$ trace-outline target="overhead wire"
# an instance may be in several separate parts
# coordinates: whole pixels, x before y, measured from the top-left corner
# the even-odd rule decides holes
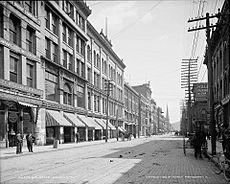
[[[115,39],[119,36],[121,35],[119,34],[125,31],[130,28],[130,27],[134,25],[146,15],[159,5],[162,1],[163,0],[160,1],[156,4],[155,4],[141,16],[136,19],[135,21],[128,25],[118,32],[111,36],[113,40],[114,39]]]

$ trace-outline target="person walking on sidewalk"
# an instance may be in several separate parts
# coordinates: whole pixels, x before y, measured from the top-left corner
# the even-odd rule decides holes
[[[16,154],[18,154],[22,153],[22,148],[23,140],[23,136],[19,131],[16,135],[16,146],[17,144],[16,150]]]
[[[79,132],[76,132],[76,143],[78,143],[80,138],[80,136]]]
[[[31,135],[33,134],[29,133],[26,137],[27,143],[27,147],[29,151],[29,152],[33,152],[33,144],[35,140],[35,137]]]
[[[201,159],[202,157],[202,153],[201,148],[203,144],[204,144],[206,140],[204,130],[203,132],[200,126],[198,126],[196,132],[195,131],[194,142],[194,155],[196,159],[198,154]]]

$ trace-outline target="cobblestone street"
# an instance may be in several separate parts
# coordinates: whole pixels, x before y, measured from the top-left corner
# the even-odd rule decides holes
[[[1,183],[5,183],[9,184],[14,183],[53,183],[98,184],[139,184],[154,183],[158,184],[177,183],[195,183],[222,184],[226,183],[224,179],[223,175],[217,175],[213,172],[207,159],[194,159],[192,150],[188,150],[187,157],[184,156],[182,146],[182,138],[170,135],[166,136],[155,136],[148,138],[134,139],[130,141],[118,142],[112,142],[105,144],[99,144],[86,147],[76,147],[55,151],[24,155],[12,158],[1,159]]]

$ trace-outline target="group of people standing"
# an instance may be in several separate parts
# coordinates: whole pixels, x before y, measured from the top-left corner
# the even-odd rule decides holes
[[[22,153],[23,139],[24,137],[19,131],[16,135],[16,146],[17,144],[16,150],[16,154],[18,154]],[[33,152],[33,144],[35,141],[35,137],[30,133],[26,135],[27,145],[27,149],[28,147],[29,152]]]

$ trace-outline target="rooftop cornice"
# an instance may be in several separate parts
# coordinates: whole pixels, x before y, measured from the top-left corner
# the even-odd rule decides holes
[[[120,66],[124,69],[127,66],[123,63],[123,59],[122,61],[113,50],[110,45],[97,31],[89,21],[87,21],[87,27],[88,31],[90,31],[100,43],[103,47],[105,47],[108,52],[114,57]]]

